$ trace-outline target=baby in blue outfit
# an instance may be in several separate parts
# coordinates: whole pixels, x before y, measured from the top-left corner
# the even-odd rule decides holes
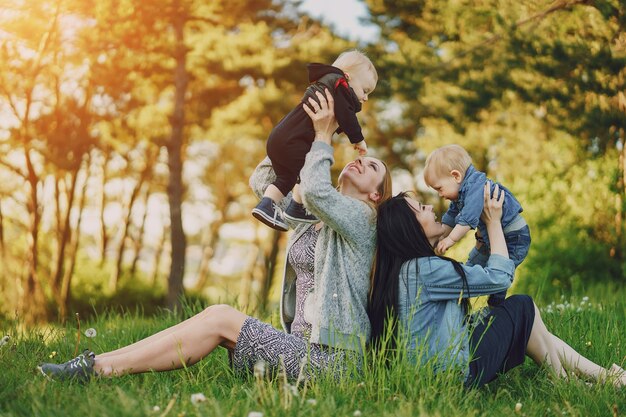
[[[463,147],[453,144],[436,149],[427,158],[424,170],[424,178],[427,185],[437,191],[439,196],[451,201],[450,205],[442,219],[445,231],[437,245],[436,252],[442,255],[457,242],[471,229],[478,229],[476,237],[480,243],[470,254],[467,264],[478,264],[485,266],[490,251],[488,236],[485,223],[480,219],[484,202],[484,186],[487,179],[485,173],[475,170],[470,156]],[[529,228],[521,214],[523,210],[520,204],[510,191],[499,184],[500,191],[505,194],[501,221],[510,259],[514,261],[516,267],[524,260],[528,253],[531,240]],[[489,305],[494,306],[502,302],[506,296],[506,292],[490,295],[488,301]],[[496,184],[492,183],[492,192]]]

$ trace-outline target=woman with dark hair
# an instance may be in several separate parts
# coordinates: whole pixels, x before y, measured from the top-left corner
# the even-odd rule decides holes
[[[467,309],[469,297],[496,293],[508,289],[513,278],[514,264],[509,258],[501,223],[503,196],[496,184],[492,196],[488,182],[484,189],[485,202],[482,218],[485,222],[491,246],[486,268],[479,265],[467,266],[448,258],[436,255],[433,248],[444,231],[430,206],[423,205],[404,192],[379,206],[377,231],[378,249],[368,312],[372,326],[373,346],[380,345],[387,332],[392,332],[391,343],[405,343],[411,357],[436,361],[436,369],[457,368],[463,372],[465,385],[469,387],[481,386],[522,363],[526,354],[540,365],[546,364],[560,377],[566,378],[569,371],[602,382],[608,381],[617,386],[626,386],[626,372],[614,363],[610,370],[601,367],[581,355],[563,341],[548,331],[532,298],[526,295],[509,296],[501,305],[491,309],[482,319],[471,320]],[[470,256],[481,256],[477,250]]]

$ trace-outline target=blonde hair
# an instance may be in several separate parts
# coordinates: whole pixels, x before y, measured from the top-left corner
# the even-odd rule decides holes
[[[392,198],[392,178],[391,173],[387,165],[383,160],[379,160],[385,168],[385,174],[382,181],[379,185],[377,190],[381,198],[375,203],[375,208],[377,209],[379,205],[388,200]]]
[[[436,179],[450,174],[451,170],[457,170],[464,176],[467,169],[472,163],[472,159],[466,150],[459,145],[453,144],[438,148],[430,154],[426,160],[424,170],[424,180],[428,186]]]
[[[378,80],[378,74],[373,64],[367,56],[361,51],[355,49],[353,50],[349,50],[344,52],[339,55],[332,65],[347,73],[356,75],[366,71],[371,71],[374,77],[376,83]]]

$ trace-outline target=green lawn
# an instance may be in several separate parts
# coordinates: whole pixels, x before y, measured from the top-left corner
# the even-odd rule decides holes
[[[435,375],[429,367],[417,368],[401,361],[388,368],[370,365],[361,376],[340,381],[320,380],[297,389],[279,379],[273,381],[236,378],[230,371],[226,352],[222,349],[191,368],[175,371],[96,380],[86,385],[51,382],[42,377],[35,368],[40,361],[63,361],[74,354],[77,330],[73,326],[21,331],[19,322],[3,323],[1,335],[10,334],[12,339],[0,348],[0,416],[244,416],[256,411],[265,416],[489,416],[512,415],[539,416],[607,416],[626,415],[626,390],[600,385],[587,386],[583,381],[555,381],[545,369],[538,368],[530,360],[482,390],[464,390],[452,375]],[[583,354],[602,365],[626,362],[626,301],[599,304],[597,300],[583,301],[579,299],[543,306],[543,316],[549,328]],[[81,325],[81,329],[94,328],[98,332],[94,338],[81,337],[80,349],[90,348],[97,352],[117,348],[177,322],[180,318],[164,312],[154,317],[144,317],[140,314],[106,314]],[[193,393],[202,393],[207,399],[195,405],[190,399]],[[198,306],[188,308],[187,315],[202,308]],[[516,403],[521,403],[521,409],[516,413]]]

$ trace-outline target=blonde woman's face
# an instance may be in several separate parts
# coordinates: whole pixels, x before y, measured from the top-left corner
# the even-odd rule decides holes
[[[368,157],[360,157],[346,165],[339,176],[339,183],[342,187],[350,185],[352,187],[363,193],[374,193],[378,192],[378,188],[383,181],[386,171],[384,164],[379,159]]]
[[[365,70],[363,71],[357,72],[350,74],[350,78],[348,83],[361,103],[367,101],[370,93],[375,89],[376,85],[376,80],[373,72],[369,70]]]

